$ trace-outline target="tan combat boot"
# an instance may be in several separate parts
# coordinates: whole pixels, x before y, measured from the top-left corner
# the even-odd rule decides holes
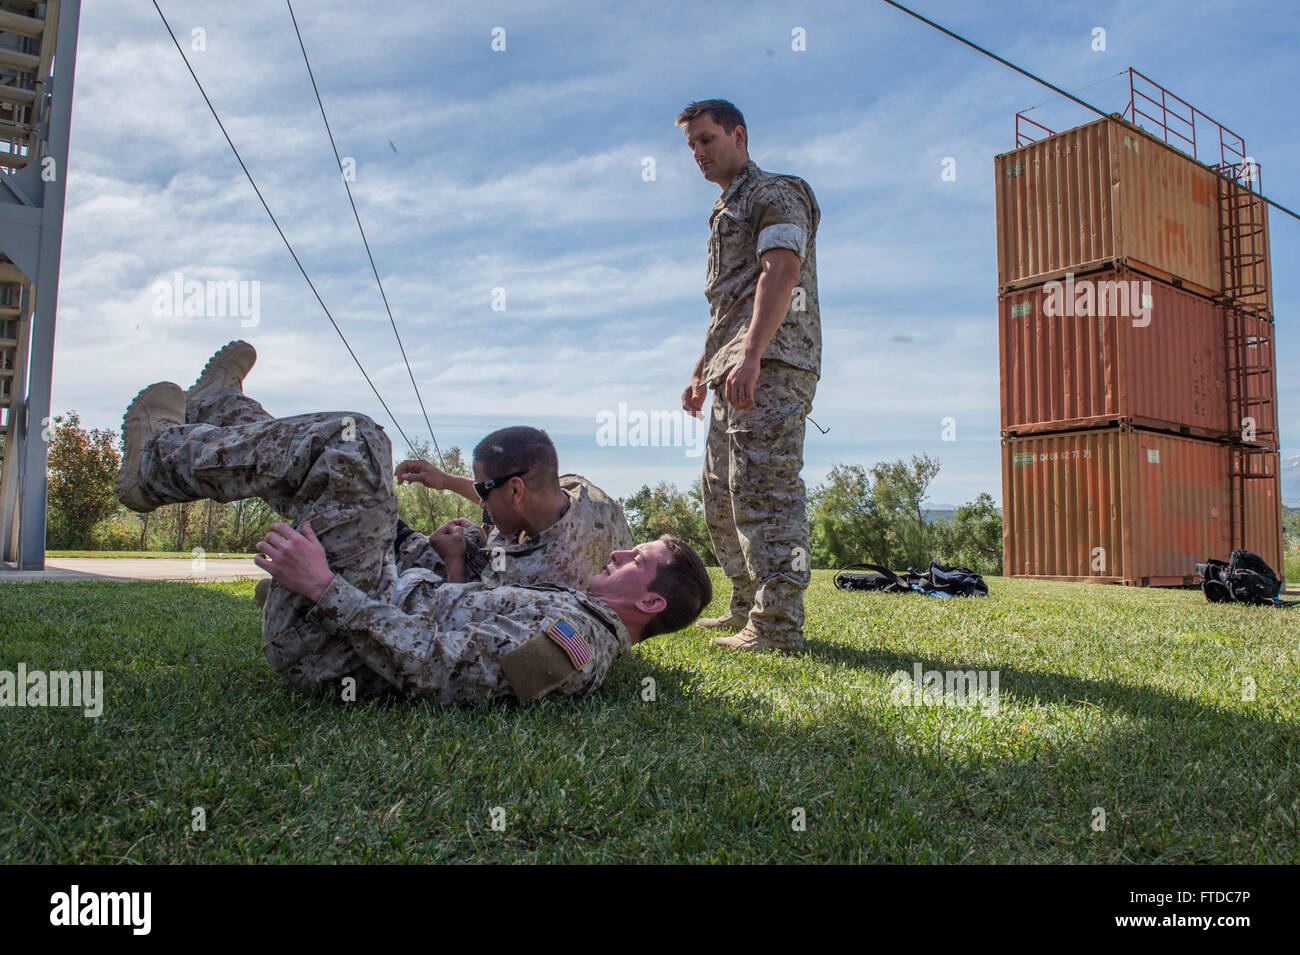
[[[786,653],[803,651],[803,638],[792,641],[778,641],[761,635],[747,626],[734,636],[714,638],[711,642],[713,646],[732,650],[756,653]]]
[[[117,494],[125,506],[139,513],[148,513],[160,506],[142,487],[140,481],[140,464],[142,452],[149,439],[162,428],[185,424],[185,396],[179,386],[170,382],[159,382],[149,386],[138,393],[126,410],[122,425],[123,459],[116,481]]]
[[[213,395],[232,391],[242,393],[242,382],[256,361],[256,350],[247,341],[235,340],[222,347],[210,358],[195,383],[185,393],[187,407],[186,423],[196,423],[194,405],[198,400]]]
[[[696,626],[706,629],[716,629],[739,630],[745,627],[747,623],[747,616],[729,613],[725,616],[713,618],[701,618],[696,621]]]

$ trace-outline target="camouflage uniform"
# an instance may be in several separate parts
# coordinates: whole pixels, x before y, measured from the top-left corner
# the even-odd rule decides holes
[[[612,550],[631,550],[635,544],[620,505],[598,487],[579,475],[561,475],[559,485],[571,500],[563,516],[550,527],[533,536],[522,533],[513,541],[496,528],[484,539],[481,528],[473,528],[467,536],[466,561],[466,580],[477,579],[489,587],[548,584],[585,590],[591,577],[608,563]],[[424,567],[443,575],[442,562],[424,535],[414,531],[399,548],[398,565],[401,572],[412,567]]]
[[[186,423],[204,423],[224,428],[242,424],[258,423],[271,417],[257,401],[237,391],[211,394],[198,398],[186,399]]]
[[[613,661],[630,648],[629,633],[612,608],[587,594],[564,588],[485,587],[481,584],[444,584],[427,570],[412,569],[399,577],[392,550],[398,503],[393,493],[391,446],[381,427],[362,414],[320,413],[275,420],[244,394],[228,394],[207,409],[210,418],[245,421],[229,427],[200,423],[162,428],[145,444],[139,474],[145,494],[159,505],[207,498],[223,502],[258,496],[297,525],[310,521],[336,576],[318,603],[274,584],[263,612],[264,651],[273,668],[296,689],[344,688],[343,679],[354,678],[357,698],[396,693],[456,704],[497,697],[584,696],[598,688]]]
[[[706,339],[703,378],[714,390],[711,424],[706,446],[702,486],[705,515],[715,552],[733,587],[731,614],[749,617],[750,626],[764,638],[794,646],[802,643],[803,593],[810,580],[805,488],[799,475],[803,465],[804,418],[810,411],[820,370],[821,338],[816,279],[815,236],[821,214],[811,189],[801,178],[763,172],[750,160],[716,201],[711,217],[706,292],[712,316]],[[726,401],[723,389],[726,376],[740,360],[752,316],[763,252],[784,247],[801,256],[801,269],[789,309],[762,356],[752,409],[737,409]]]

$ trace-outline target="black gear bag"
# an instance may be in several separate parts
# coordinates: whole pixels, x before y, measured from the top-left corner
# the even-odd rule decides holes
[[[988,592],[987,585],[980,575],[965,567],[949,567],[933,561],[929,570],[921,574],[910,567],[906,573],[900,575],[880,565],[862,563],[849,565],[835,575],[834,584],[838,589],[888,592],[916,592],[938,597],[985,596]],[[847,573],[857,567],[874,572],[869,574]]]
[[[1229,561],[1210,559],[1195,565],[1202,582],[1202,591],[1209,602],[1239,602],[1253,605],[1296,606],[1300,601],[1281,601],[1282,582],[1263,559],[1249,550],[1239,549],[1231,553]]]

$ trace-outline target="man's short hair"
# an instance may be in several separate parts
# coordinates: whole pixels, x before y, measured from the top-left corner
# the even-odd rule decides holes
[[[679,114],[675,122],[675,126],[685,126],[692,120],[706,113],[730,135],[737,126],[743,126],[748,134],[748,127],[740,110],[730,102],[719,98],[691,103]]]
[[[692,624],[712,599],[712,585],[707,571],[701,559],[691,546],[681,539],[665,534],[658,538],[668,547],[669,558],[657,568],[656,574],[648,589],[666,599],[668,605],[647,624],[642,634],[645,639],[680,630]]]
[[[531,490],[543,490],[558,486],[558,456],[553,443],[545,431],[527,426],[513,426],[494,431],[482,439],[474,449],[473,459],[481,464],[489,479],[520,471],[527,472],[523,480]]]

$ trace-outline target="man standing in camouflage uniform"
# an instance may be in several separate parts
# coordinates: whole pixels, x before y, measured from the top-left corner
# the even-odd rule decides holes
[[[144,513],[164,504],[203,499],[229,501],[258,496],[300,526],[276,523],[258,547],[257,563],[275,578],[263,614],[264,651],[274,670],[297,689],[325,689],[347,700],[389,694],[420,696],[451,704],[501,697],[587,696],[600,685],[613,661],[640,640],[689,625],[711,597],[707,573],[690,547],[669,537],[612,554],[610,563],[589,581],[586,592],[556,587],[485,587],[481,584],[450,584],[418,567],[398,576],[392,547],[396,515],[390,444],[383,430],[362,414],[320,413],[276,420],[238,390],[209,389],[207,413],[236,425],[186,424],[186,396],[177,385],[163,381],[142,391],[128,408],[123,425],[123,461],[117,484],[119,497],[131,509]]]
[[[713,639],[717,647],[762,652],[803,648],[803,593],[810,581],[805,489],[801,477],[805,417],[810,410],[820,372],[821,338],[816,282],[815,235],[821,214],[812,191],[801,178],[764,172],[748,156],[747,128],[739,110],[725,99],[692,103],[677,118],[703,175],[723,190],[711,213],[706,292],[712,314],[704,348],[683,396],[683,409],[698,415],[709,386],[714,392],[702,483],[705,514],[713,545],[733,590],[728,614],[699,625],[740,630],[735,636]]]
[[[467,580],[479,580],[488,586],[550,584],[583,589],[592,574],[603,568],[611,551],[632,549],[634,542],[621,507],[598,487],[580,475],[558,475],[558,459],[554,445],[543,430],[518,425],[494,431],[479,442],[473,453],[474,480],[447,474],[424,460],[401,461],[394,474],[398,482],[418,481],[435,490],[450,490],[482,505],[492,522],[490,535],[464,518],[451,521],[432,535],[398,528],[398,572],[418,566],[444,573],[445,565],[440,552],[459,527],[466,544],[465,573]]]

